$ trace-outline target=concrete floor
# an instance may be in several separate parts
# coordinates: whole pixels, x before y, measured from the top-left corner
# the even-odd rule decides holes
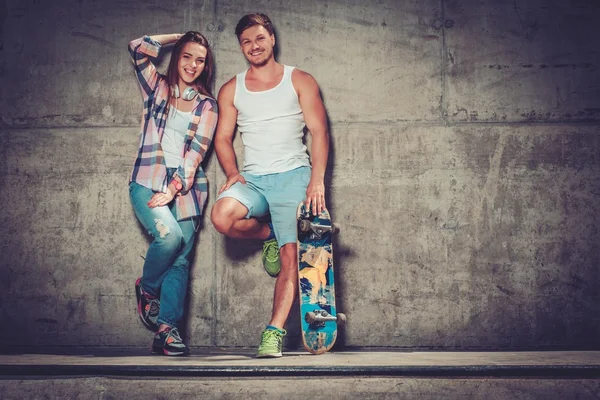
[[[354,370],[408,374],[412,371],[422,375],[426,371],[465,371],[487,371],[491,373],[511,369],[515,371],[562,371],[577,370],[600,371],[600,351],[551,351],[489,352],[423,352],[355,351],[332,352],[317,356],[301,351],[283,353],[284,357],[273,359],[256,359],[253,351],[243,350],[205,350],[195,349],[189,357],[166,357],[147,354],[146,350],[114,351],[82,350],[77,354],[0,354],[0,373],[7,374],[17,370],[26,371],[33,368],[40,372],[49,373],[53,370],[68,374],[77,372],[81,373],[85,367],[94,367],[93,372],[103,367],[112,368],[131,373],[135,372],[134,367],[141,375],[144,371],[159,370],[170,370],[175,372],[211,371],[215,373],[219,371],[255,371],[264,370],[297,372],[324,371],[350,372]]]
[[[464,352],[419,352],[355,351],[333,352],[317,356],[302,352],[289,352],[279,359],[255,359],[253,351],[235,350],[194,349],[194,354],[183,359],[148,355],[147,350],[106,350],[80,349],[77,354],[0,354],[0,398],[8,400],[37,399],[124,399],[128,400],[169,399],[301,399],[323,397],[330,399],[471,399],[501,400],[508,399],[597,399],[600,395],[600,351],[576,351]]]

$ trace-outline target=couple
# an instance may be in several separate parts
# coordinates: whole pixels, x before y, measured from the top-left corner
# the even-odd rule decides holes
[[[315,214],[325,208],[324,179],[329,147],[325,110],[316,81],[309,73],[275,62],[274,55],[275,38],[273,24],[266,15],[258,13],[242,16],[235,30],[242,52],[251,66],[224,84],[219,91],[218,106],[211,92],[214,62],[207,40],[198,32],[143,37],[132,41],[129,48],[142,92],[144,107],[139,147],[129,186],[130,197],[136,216],[153,238],[147,252],[142,275],[135,284],[139,315],[145,326],[156,332],[152,347],[153,352],[168,355],[187,355],[190,351],[179,336],[178,325],[182,318],[188,282],[190,260],[201,213],[207,197],[207,180],[201,164],[214,136],[216,155],[227,177],[211,212],[211,221],[219,232],[230,237],[264,240],[262,260],[267,273],[276,277],[272,316],[261,336],[257,357],[280,357],[285,323],[297,293],[296,207],[303,200]],[[156,58],[162,46],[175,42],[166,75],[159,74],[149,58]],[[236,124],[241,133],[244,146],[244,167],[240,173],[232,143]],[[311,161],[303,142],[303,132],[305,125],[312,134]]]

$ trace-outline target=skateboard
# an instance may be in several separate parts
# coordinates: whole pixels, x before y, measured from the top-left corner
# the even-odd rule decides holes
[[[331,236],[339,231],[339,226],[332,224],[329,212],[324,209],[317,217],[305,208],[303,201],[297,208],[297,246],[299,277],[299,301],[303,343],[306,350],[314,354],[320,354],[329,351],[336,341],[338,324],[344,324],[346,320],[345,315],[337,312],[335,302],[333,253]]]

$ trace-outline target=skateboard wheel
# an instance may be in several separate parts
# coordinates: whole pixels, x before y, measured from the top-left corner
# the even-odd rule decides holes
[[[300,219],[298,222],[298,227],[301,232],[306,232],[310,231],[310,221],[305,219]]]
[[[340,232],[341,228],[341,226],[337,223],[332,223],[331,228],[331,232],[332,234],[336,234]]]
[[[346,315],[342,313],[338,313],[337,316],[337,322],[338,326],[343,326],[345,325],[347,320]]]
[[[313,323],[316,319],[316,314],[313,312],[307,312],[305,315],[305,321],[310,324]]]

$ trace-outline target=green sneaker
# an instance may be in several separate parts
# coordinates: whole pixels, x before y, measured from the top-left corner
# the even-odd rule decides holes
[[[287,332],[284,329],[283,332],[276,330],[267,329],[262,332],[261,337],[261,343],[258,350],[257,358],[274,357],[282,357],[282,346],[283,336],[285,336]]]
[[[278,275],[281,269],[281,266],[279,254],[279,247],[276,238],[269,240],[265,241],[263,245],[262,260],[264,268],[269,275],[274,277]]]

